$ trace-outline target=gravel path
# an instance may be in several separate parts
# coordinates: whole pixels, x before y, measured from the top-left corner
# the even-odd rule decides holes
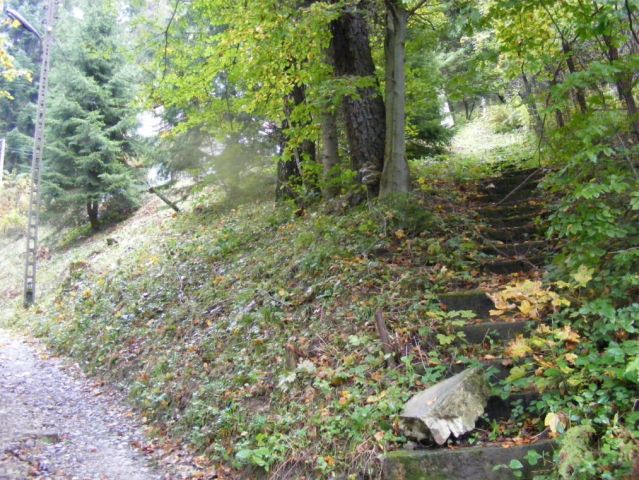
[[[145,454],[132,446],[146,444],[143,434],[132,421],[132,414],[117,400],[89,382],[70,375],[59,360],[47,357],[43,351],[10,333],[0,329],[0,479],[83,479],[145,480],[166,478],[151,467]]]

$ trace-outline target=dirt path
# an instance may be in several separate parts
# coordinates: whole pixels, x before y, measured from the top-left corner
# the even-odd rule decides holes
[[[0,479],[87,479],[142,480],[159,479],[163,477],[149,465],[149,460],[131,445],[144,444],[144,436],[131,420],[131,414],[118,402],[87,381],[76,379],[63,369],[60,360],[49,358],[36,347],[0,328]]]

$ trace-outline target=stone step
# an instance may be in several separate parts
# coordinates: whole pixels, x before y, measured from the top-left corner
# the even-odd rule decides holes
[[[535,443],[524,445],[511,445],[507,447],[500,445],[482,445],[474,447],[449,449],[407,450],[400,450],[387,453],[383,458],[383,468],[382,479],[387,480],[511,480],[515,477],[509,468],[493,469],[498,465],[509,465],[512,460],[519,460],[524,466],[520,479],[531,480],[535,474],[539,474],[552,469],[552,453],[557,444],[551,440],[542,440]],[[524,459],[530,450],[534,450],[545,459],[540,461],[533,467]]]
[[[534,216],[539,215],[544,212],[544,206],[537,202],[519,202],[508,205],[488,206],[479,208],[477,211],[480,217],[488,219],[501,219],[524,215]]]
[[[479,194],[472,196],[471,200],[475,202],[489,204],[495,204],[499,203],[500,205],[511,206],[528,200],[537,198],[534,191],[528,190],[520,190],[511,194],[508,192],[501,193],[497,192],[491,192]]]
[[[481,269],[485,272],[497,274],[509,274],[521,272],[528,272],[537,268],[543,265],[544,261],[543,257],[533,257],[535,258],[521,259],[515,259],[497,260],[482,262]]]
[[[501,175],[486,178],[480,182],[482,186],[493,185],[497,187],[503,186],[507,186],[514,188],[526,181],[526,184],[530,183],[537,184],[544,176],[546,172],[536,169],[529,169],[525,170],[520,170],[507,172],[503,171]]]
[[[515,190],[519,191],[523,190],[532,191],[536,189],[539,185],[539,177],[526,178],[528,177],[523,175],[519,176],[496,178],[480,183],[479,188],[480,191],[507,194]]]
[[[495,304],[483,290],[469,290],[465,291],[450,292],[439,295],[438,299],[445,307],[447,311],[473,311],[478,318],[488,318],[490,310],[495,309]]]
[[[487,245],[481,249],[482,253],[493,255],[499,255],[507,257],[530,256],[538,256],[549,245],[543,240],[536,240],[532,241],[528,241],[517,243],[495,243]]]
[[[507,378],[510,374],[511,365],[506,366],[503,362],[507,359],[500,358],[492,360],[481,360],[479,363],[485,371],[492,369],[492,373],[490,377],[491,382],[498,382]],[[459,373],[471,365],[463,363],[458,363],[450,365],[449,372],[452,375]]]
[[[490,338],[494,340],[507,341],[514,339],[518,335],[523,334],[535,323],[530,321],[500,322],[492,321],[494,322],[487,322],[467,325],[458,329],[464,333],[466,340],[469,344],[482,344],[486,339]]]
[[[538,215],[539,214],[523,214],[508,216],[501,218],[490,218],[486,219],[490,227],[495,228],[510,228],[519,227],[530,224],[534,222]]]
[[[527,223],[521,226],[497,228],[489,227],[482,227],[480,230],[483,236],[488,239],[493,240],[507,242],[515,242],[526,241],[541,236],[541,229],[533,223]]]
[[[523,407],[527,412],[531,406],[541,398],[541,394],[536,390],[526,390],[524,391],[514,392],[510,393],[508,397],[504,399],[496,395],[489,397],[485,411],[483,416],[484,420],[480,420],[478,423],[482,422],[488,424],[493,421],[499,421],[511,419],[513,409]]]

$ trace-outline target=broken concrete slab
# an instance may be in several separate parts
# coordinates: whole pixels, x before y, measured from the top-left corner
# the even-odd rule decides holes
[[[490,388],[482,370],[478,368],[470,368],[417,394],[406,403],[400,417],[402,421],[404,435],[411,440],[422,441],[432,438],[437,444],[441,445],[445,443],[451,435],[458,437],[474,429],[478,417],[484,412],[490,392]]]

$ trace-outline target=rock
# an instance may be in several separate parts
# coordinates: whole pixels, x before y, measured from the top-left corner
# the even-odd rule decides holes
[[[474,429],[477,418],[484,412],[490,392],[488,384],[483,371],[477,368],[473,368],[464,371],[417,394],[406,403],[400,416],[403,424],[403,433],[407,438],[418,441],[433,438],[437,444],[442,445],[447,441],[451,434],[456,437]]]

